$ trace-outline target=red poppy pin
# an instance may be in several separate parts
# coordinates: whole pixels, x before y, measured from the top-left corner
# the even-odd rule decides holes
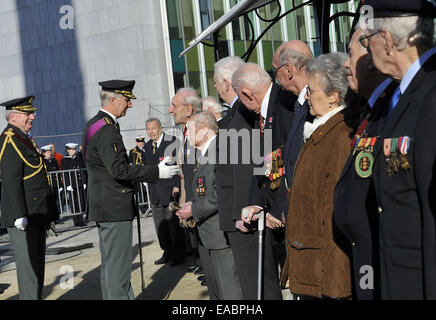
[[[272,124],[273,122],[273,117],[270,117],[269,119],[269,123]]]

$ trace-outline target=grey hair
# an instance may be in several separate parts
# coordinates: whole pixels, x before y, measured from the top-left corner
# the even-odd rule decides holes
[[[160,120],[156,118],[151,118],[146,121],[146,127],[149,123],[156,122],[157,122],[160,127],[162,127],[162,124]]]
[[[304,54],[300,52],[288,47],[284,47],[279,54],[279,62],[280,66],[286,65],[289,64],[294,66],[298,69],[302,69],[304,67],[312,60],[313,60],[313,56]]]
[[[16,111],[12,110],[6,110],[5,115],[6,121],[9,122],[11,114],[12,114]]]
[[[207,111],[208,110],[214,113],[216,113],[220,114],[223,112],[223,108],[222,105],[216,97],[210,96],[203,99],[203,111]]]
[[[321,75],[324,86],[323,91],[327,94],[334,92],[338,92],[340,100],[340,105],[344,105],[346,95],[349,88],[349,84],[347,78],[348,73],[344,66],[347,58],[347,54],[337,52],[335,53],[323,54],[307,64],[307,74],[312,75],[316,74]]]
[[[234,73],[232,79],[232,86],[234,90],[242,90],[243,87],[251,89],[256,90],[271,83],[271,78],[269,74],[262,68],[258,65],[253,63],[247,63],[247,64],[238,68]],[[247,67],[248,66],[254,67],[248,70]]]
[[[434,46],[434,22],[432,18],[427,18],[415,16],[410,16],[408,17],[400,17],[378,18],[373,19],[375,29],[378,30],[386,29],[392,36],[396,47],[400,51],[406,48],[409,41],[419,47],[425,48]]]
[[[236,56],[231,56],[222,59],[217,62],[214,67],[215,73],[215,74],[220,82],[224,82],[222,81],[227,80],[230,82],[232,81],[232,76],[235,71],[241,66],[247,64],[240,57]]]
[[[211,130],[217,135],[219,131],[219,127],[215,117],[211,112],[207,111],[200,111],[202,112],[197,112],[193,114],[189,117],[189,119],[194,121],[195,125],[198,126],[196,125],[204,126]]]
[[[193,108],[193,113],[198,112],[202,110],[202,101],[196,90],[192,88],[182,88],[177,91],[177,94],[183,93],[184,95],[182,103],[185,106],[191,105]]]
[[[100,91],[100,96],[101,106],[104,107],[108,105],[109,105],[111,97],[112,98],[119,99],[123,96],[122,95],[117,93],[106,91]]]

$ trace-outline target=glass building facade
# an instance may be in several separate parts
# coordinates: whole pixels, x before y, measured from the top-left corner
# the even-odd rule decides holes
[[[214,54],[213,41],[211,37],[205,40],[183,57],[178,56],[194,38],[237,4],[238,0],[166,0],[170,43],[174,82],[175,89],[189,86],[195,88],[204,96],[210,95],[217,96],[213,81],[213,76],[215,59]],[[313,6],[306,5],[287,15],[266,32],[250,56],[249,61],[257,63],[268,70],[272,67],[272,61],[274,53],[281,44],[289,40],[298,39],[308,43],[315,55],[320,54],[320,44],[317,38]],[[268,21],[290,10],[296,6],[303,4],[306,0],[278,0],[237,19],[220,30],[218,39],[220,56],[236,55],[243,56],[249,48],[252,39],[256,40],[270,24]],[[339,17],[330,24],[330,50],[345,52],[352,23],[352,17]],[[355,12],[359,2],[354,0],[346,3],[333,5],[331,15],[344,11]]]

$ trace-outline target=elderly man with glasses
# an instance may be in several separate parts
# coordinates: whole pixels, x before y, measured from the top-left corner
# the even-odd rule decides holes
[[[306,65],[314,58],[310,48],[303,42],[299,40],[291,40],[280,46],[277,50],[273,60],[273,68],[272,72],[285,90],[289,91],[296,95],[298,98],[294,106],[294,118],[287,137],[284,158],[285,173],[286,189],[290,190],[293,178],[294,167],[303,144],[303,128],[306,121],[312,122],[314,118],[309,112],[309,107],[305,97],[307,88],[308,80]],[[287,212],[286,206],[287,204],[286,198],[279,202],[283,205],[282,212]]]
[[[6,108],[6,118],[8,125],[0,138],[1,151],[0,155],[1,169],[0,177],[2,182],[1,197],[1,224],[7,228],[14,250],[14,255],[16,266],[19,291],[20,300],[42,300],[42,291],[44,283],[46,233],[51,221],[55,221],[58,217],[58,213],[55,200],[50,189],[50,184],[43,158],[40,154],[36,145],[29,134],[33,126],[36,109],[33,105],[35,97],[31,96],[17,99],[0,104]]]
[[[434,20],[436,9],[429,1],[423,0],[368,0],[364,3],[373,7],[374,17],[367,22],[369,27],[360,39],[361,44],[368,48],[377,69],[400,83],[391,100],[384,124],[371,138],[376,140],[373,153],[375,159],[373,179],[378,210],[379,224],[379,246],[381,291],[382,299],[436,299],[436,208],[434,197],[436,186],[435,172],[436,164],[436,139],[433,133],[436,120],[435,106],[436,96],[436,49],[434,43]]]

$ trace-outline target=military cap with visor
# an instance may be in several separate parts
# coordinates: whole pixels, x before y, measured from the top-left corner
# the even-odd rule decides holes
[[[37,111],[37,107],[33,106],[33,102],[35,98],[34,96],[28,96],[26,97],[20,98],[1,103],[0,105],[6,107],[6,110],[19,111],[25,112],[32,113]]]
[[[78,145],[79,144],[72,143],[68,143],[64,146],[68,149],[77,149]]]
[[[49,145],[41,147],[41,151],[44,152],[51,151],[51,145]]]
[[[112,80],[108,81],[100,82],[99,84],[102,88],[103,91],[112,92],[120,94],[130,99],[136,99],[136,97],[133,93],[133,89],[135,85],[136,81],[132,80]]]
[[[136,142],[145,142],[145,137],[143,136],[137,136],[136,138]]]

